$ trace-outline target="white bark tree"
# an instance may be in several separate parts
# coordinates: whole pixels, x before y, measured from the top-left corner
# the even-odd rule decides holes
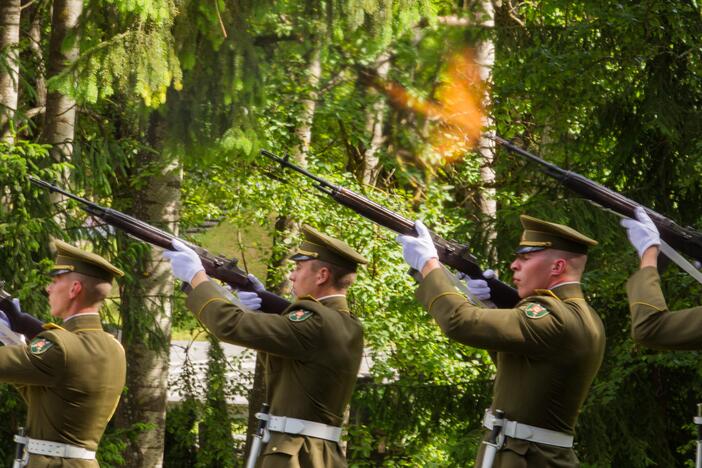
[[[127,392],[123,395],[117,414],[117,423],[124,428],[129,428],[138,423],[147,423],[150,429],[141,432],[127,449],[125,456],[127,466],[152,467],[160,468],[163,464],[172,307],[174,282],[169,264],[161,259],[161,250],[148,246],[148,252],[135,271],[129,272],[139,280],[127,283],[120,290],[123,327],[123,343],[127,357]],[[147,133],[150,146],[154,150],[145,150],[139,154],[135,166],[136,171],[149,173],[135,188],[127,182],[123,188],[129,190],[131,207],[127,210],[132,216],[177,235],[177,225],[180,213],[180,190],[182,178],[182,168],[179,161],[162,150],[166,131],[165,122],[158,112],[152,112]]]
[[[47,67],[47,75],[48,79],[59,75],[78,58],[79,53],[78,34],[78,26],[83,7],[83,0],[54,0],[53,8]],[[76,103],[73,98],[56,91],[52,91],[47,94],[45,118],[41,140],[46,143],[52,145],[51,152],[52,158],[57,162],[71,161],[73,150],[75,129]]]
[[[0,137],[9,143],[13,143],[13,137],[11,133],[11,123],[15,116],[18,104],[19,76],[19,55],[18,50],[20,33],[21,0],[0,0]]]

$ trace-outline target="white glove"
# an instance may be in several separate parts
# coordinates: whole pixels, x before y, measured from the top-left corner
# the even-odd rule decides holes
[[[628,239],[637,251],[639,257],[642,257],[644,252],[650,247],[660,245],[660,237],[658,229],[642,207],[637,207],[635,211],[636,220],[628,218],[620,220],[620,224],[627,230]]]
[[[238,291],[237,295],[242,305],[246,308],[253,311],[261,309],[262,300],[257,293],[253,292],[245,291]]]
[[[19,333],[15,332],[11,329],[11,325],[9,320],[4,312],[0,310],[0,342],[6,345],[11,345],[20,344],[24,343],[24,336]],[[12,301],[17,307],[18,310],[20,310],[20,306],[19,299],[13,297]]]
[[[4,325],[8,328],[12,327],[11,326],[9,319],[8,319],[6,314],[2,311],[0,309],[0,324]]]
[[[247,291],[240,291],[236,293],[239,299],[243,306],[250,310],[258,310],[261,308],[262,300],[257,293],[265,291],[265,287],[256,276],[252,274],[248,274],[248,277],[251,281],[253,285],[255,292]]]
[[[254,288],[255,293],[256,292],[262,292],[266,291],[265,287],[256,276],[250,273],[247,275],[251,282]]]
[[[163,253],[163,257],[171,262],[172,271],[174,276],[182,281],[190,283],[195,275],[199,272],[204,270],[201,260],[195,251],[176,239],[173,239],[172,244],[174,251],[166,250]]]
[[[481,301],[486,301],[491,299],[491,292],[486,280],[491,279],[495,277],[495,272],[489,268],[482,273],[483,278],[476,279],[466,276],[464,277],[467,278],[466,284],[469,291],[475,298]]]
[[[398,235],[396,239],[403,247],[403,257],[408,264],[417,271],[421,271],[427,261],[433,258],[438,258],[437,252],[428,230],[421,220],[415,221],[415,228],[419,236],[417,237],[406,235]]]

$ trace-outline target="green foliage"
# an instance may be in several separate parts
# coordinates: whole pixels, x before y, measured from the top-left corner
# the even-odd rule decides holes
[[[124,466],[125,462],[123,455],[124,451],[128,445],[129,440],[134,440],[138,434],[148,431],[154,430],[154,426],[149,424],[137,423],[130,427],[126,428],[116,428],[113,423],[110,423],[107,428],[100,442],[96,456],[99,464],[103,467],[115,467]]]
[[[74,97],[78,102],[93,104],[114,96],[140,96],[145,106],[156,108],[166,102],[166,91],[171,85],[177,90],[182,89],[182,73],[175,49],[174,39],[170,32],[176,12],[176,5],[171,0],[128,0],[90,3],[82,15],[89,20],[80,22],[84,26],[80,32],[80,57],[60,75],[51,78],[48,84],[51,89]]]
[[[47,194],[31,185],[28,179],[28,175],[51,180],[64,169],[65,165],[56,164],[46,165],[45,161],[48,156],[47,147],[19,139],[17,143],[10,145],[0,142],[0,217],[0,264],[2,268],[0,275],[1,280],[6,282],[5,289],[20,298],[24,309],[45,318],[47,306],[45,298],[35,292],[45,286],[48,264],[50,236],[63,237],[53,220],[45,202]],[[31,268],[14,268],[18,265],[31,265]]]
[[[216,466],[221,467],[232,467],[236,465],[237,459],[234,452],[234,445],[232,437],[232,424],[227,405],[227,397],[233,394],[234,389],[229,387],[226,375],[227,362],[217,339],[211,336],[209,342],[207,378],[208,384],[203,419],[200,425],[200,435],[201,449],[198,454],[197,461],[195,466],[200,467]]]
[[[382,114],[383,142],[375,155],[380,159],[378,179],[369,186],[358,182],[371,141],[370,109],[388,102],[359,79],[359,67],[373,68],[389,60],[389,76],[418,96],[433,98],[451,52],[490,39],[496,47],[490,110],[496,132],[564,167],[579,172],[683,223],[702,228],[701,150],[702,18],[696,2],[652,0],[633,2],[578,1],[502,2],[495,12],[495,28],[441,26],[438,15],[472,19],[472,4],[442,0],[281,1],[272,3],[250,1],[98,0],[86,3],[81,23],[80,58],[49,86],[76,98],[80,103],[70,184],[77,193],[123,211],[139,207],[150,180],[175,160],[183,170],[180,232],[209,219],[226,218],[246,248],[256,250],[256,258],[282,258],[298,239],[277,236],[275,220],[288,216],[344,239],[371,259],[349,294],[353,310],[362,319],[373,369],[354,394],[348,438],[351,466],[470,466],[477,450],[481,409],[488,405],[494,369],[485,352],[448,341],[412,297],[412,286],[393,235],[317,194],[309,182],[274,169],[256,155],[261,147],[285,154],[300,143],[297,131],[306,124],[303,101],[316,94],[311,146],[305,162],[311,171],[366,195],[411,219],[422,218],[441,235],[469,243],[475,255],[509,281],[509,265],[520,230],[518,216],[523,212],[566,223],[601,241],[592,254],[584,284],[590,301],[605,321],[609,343],[605,360],[579,421],[576,449],[585,466],[674,466],[692,457],[690,417],[701,394],[698,353],[653,353],[631,344],[624,283],[638,263],[614,217],[573,196],[514,155],[498,149],[495,164],[496,218],[480,213],[479,197],[485,193],[479,154],[468,153],[461,162],[432,168],[430,134],[436,122],[402,108],[385,107]],[[57,230],[44,195],[29,187],[27,173],[55,181],[66,167],[51,163],[46,147],[35,145],[41,125],[33,123],[17,131],[16,145],[0,144],[0,228],[2,276],[29,311],[45,314],[45,299],[35,291],[43,287],[49,236],[91,239],[100,253],[116,253],[128,275],[120,285],[129,309],[142,310],[140,273],[150,251],[143,244],[99,235],[83,226],[86,217],[68,203],[66,229]],[[226,365],[213,342],[208,383],[194,381],[191,367],[180,384],[184,402],[168,411],[166,460],[170,466],[231,466],[237,461],[230,432],[242,429],[229,419],[222,425],[226,398],[244,394],[250,375],[233,381],[224,375]],[[663,274],[667,297],[673,309],[694,305],[701,288],[672,267]],[[167,337],[155,332],[153,317],[141,313],[138,320],[122,322],[125,336],[144,340],[152,349],[165,349]],[[22,110],[34,105],[33,82],[42,65],[22,52]],[[21,418],[17,396],[3,387],[3,441]],[[183,330],[202,331],[178,295],[158,299],[174,302],[173,325]],[[109,430],[98,454],[104,464],[120,464],[120,430]],[[320,52],[322,70],[320,84],[313,90],[308,79],[310,57]],[[277,284],[287,273],[285,266],[272,270],[267,284]],[[128,429],[132,440],[141,427]],[[0,446],[6,459],[12,448]]]

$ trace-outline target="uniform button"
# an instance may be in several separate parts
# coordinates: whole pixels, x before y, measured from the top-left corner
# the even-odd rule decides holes
[[[273,447],[272,450],[273,451],[277,451],[277,447]]]

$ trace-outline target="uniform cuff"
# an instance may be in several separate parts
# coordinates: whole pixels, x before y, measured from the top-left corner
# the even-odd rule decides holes
[[[216,285],[210,280],[201,283],[191,291],[186,300],[186,306],[199,318],[202,311],[207,305],[213,302],[230,302],[227,298],[223,296]]]
[[[661,289],[659,271],[654,267],[646,267],[635,272],[627,281],[626,288],[630,306],[638,304],[649,306],[659,311],[667,310],[667,306]]]
[[[417,300],[424,306],[427,311],[431,313],[431,309],[434,305],[437,299],[448,296],[460,296],[462,300],[466,300],[464,296],[456,288],[453,282],[449,277],[447,272],[442,268],[438,268],[431,271],[421,282],[415,293]]]

